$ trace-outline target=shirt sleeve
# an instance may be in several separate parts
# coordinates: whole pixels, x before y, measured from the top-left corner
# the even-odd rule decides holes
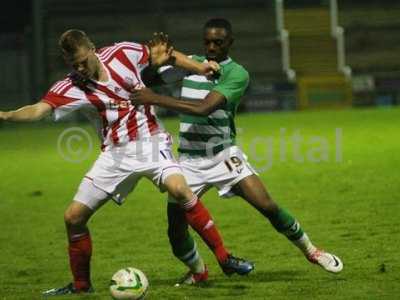
[[[158,69],[158,73],[159,73],[163,82],[168,84],[177,82],[181,81],[187,76],[193,73],[189,71],[182,68],[177,67],[170,65],[165,65],[167,66],[163,66]],[[195,55],[188,55],[188,58],[192,59],[199,62],[203,62],[204,60],[205,59]]]
[[[184,69],[172,66],[173,65],[166,65],[168,66],[163,66],[158,69],[158,72],[163,82],[168,84],[177,82],[182,81],[184,77],[189,76],[190,72]]]
[[[249,83],[249,74],[245,69],[241,68],[236,70],[232,70],[226,74],[222,74],[220,81],[213,89],[213,91],[216,91],[224,95],[228,103],[241,101],[240,100],[244,93]]]
[[[48,104],[53,108],[53,112],[54,118],[57,121],[61,119],[72,112],[90,104],[86,97],[85,93],[81,90],[73,85],[70,79],[65,79],[54,84],[41,100]]]
[[[117,45],[122,45],[121,52],[122,50],[132,64],[138,69],[139,73],[150,64],[150,55],[148,47],[143,44],[136,43],[132,42],[124,42]]]

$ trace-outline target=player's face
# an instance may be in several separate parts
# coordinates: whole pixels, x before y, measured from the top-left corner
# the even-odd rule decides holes
[[[96,78],[98,71],[98,59],[95,53],[95,48],[80,47],[76,53],[72,57],[66,58],[67,63],[71,65],[72,68],[82,76],[86,78]]]
[[[204,37],[205,52],[208,60],[212,60],[220,62],[226,59],[228,55],[229,49],[233,42],[232,37],[228,35],[227,31],[223,28],[208,28],[205,30]]]

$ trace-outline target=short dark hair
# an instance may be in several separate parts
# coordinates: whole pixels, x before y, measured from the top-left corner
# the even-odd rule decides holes
[[[64,55],[71,56],[75,54],[77,50],[81,47],[93,48],[94,46],[90,39],[84,31],[76,29],[69,29],[61,35],[59,41],[59,45]]]
[[[230,22],[226,19],[222,18],[212,18],[207,21],[204,26],[204,30],[211,28],[221,28],[225,29],[229,37],[230,36],[231,36],[233,32],[232,31],[232,26]]]

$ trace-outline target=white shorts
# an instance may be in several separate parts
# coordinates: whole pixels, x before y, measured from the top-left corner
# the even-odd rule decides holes
[[[171,149],[172,142],[168,134],[164,133],[153,136],[146,140],[131,142],[125,145],[111,148],[111,149],[101,153],[91,169],[82,181],[74,200],[84,204],[94,210],[105,200],[100,196],[102,195],[107,198],[111,198],[119,204],[121,204],[126,196],[133,191],[139,180],[143,177],[150,179],[163,192],[163,184],[168,176],[175,174],[182,174],[182,169],[174,158]],[[89,180],[93,184],[88,184]],[[105,193],[100,193],[99,189]]]
[[[233,186],[243,179],[253,174],[258,175],[257,173],[249,163],[245,154],[237,146],[233,146],[220,152],[212,158],[198,157],[193,158],[186,156],[180,156],[179,163],[183,171],[183,173],[189,186],[196,195],[201,195],[209,189],[213,187],[217,188],[220,197],[228,198],[234,196],[232,191]],[[177,203],[175,199],[169,197],[169,202]]]

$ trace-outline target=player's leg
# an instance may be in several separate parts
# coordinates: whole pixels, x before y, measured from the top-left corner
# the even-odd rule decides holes
[[[55,296],[69,294],[93,292],[90,275],[90,266],[92,251],[92,243],[90,233],[87,224],[92,215],[110,198],[107,193],[93,185],[91,180],[84,178],[75,197],[73,202],[69,205],[64,214],[64,220],[66,228],[68,240],[68,251],[70,266],[73,277],[73,282],[64,287],[49,290],[43,293],[46,296]]]
[[[206,273],[205,275],[206,267],[197,249],[197,246],[189,231],[185,213],[178,201],[169,194],[167,207],[168,219],[168,238],[174,255],[183,263],[187,266],[192,274],[200,274],[197,278],[206,280]],[[181,163],[182,171],[187,183],[194,194],[199,198],[210,188],[204,183],[204,178],[200,177],[197,170],[185,167],[184,163]],[[202,273],[205,276],[201,276]]]
[[[91,287],[90,274],[90,265],[92,250],[92,244],[90,232],[87,226],[87,222],[94,212],[88,207],[80,202],[74,201],[69,206],[64,214],[64,218],[68,240],[68,250],[70,266],[74,281],[74,288],[78,291],[86,291]]]
[[[183,175],[181,168],[172,155],[170,139],[164,139],[162,134],[157,137],[157,148],[152,144],[149,148],[145,147],[144,149],[149,152],[147,156],[153,159],[144,165],[143,174],[149,178],[162,190],[167,190],[170,196],[176,200],[184,212],[186,221],[201,237],[215,255],[224,272],[227,274],[239,273],[237,274],[246,274],[253,270],[253,265],[246,261],[236,258],[229,254],[225,248],[221,237],[208,211],[203,205],[196,195],[190,189]]]
[[[201,237],[206,244],[214,253],[219,263],[225,274],[230,275],[234,273],[242,275],[246,274],[252,271],[254,267],[250,262],[231,256],[224,246],[222,239],[208,211],[203,205],[196,195],[194,195],[187,184],[185,179],[182,174],[172,174],[165,178],[163,183],[170,195],[172,197],[177,200],[179,204],[184,211],[186,220],[189,224]]]
[[[180,174],[173,174],[165,178],[164,185],[171,197],[175,199],[183,210],[186,220],[198,234],[199,234],[216,256],[219,262],[226,260],[229,254],[225,248],[221,237],[208,211],[199,200],[197,196],[195,196],[188,186],[184,177]]]
[[[265,187],[257,175],[253,174],[253,175],[246,177],[234,186],[233,191],[244,199],[254,207],[268,219],[276,230],[286,236],[292,243],[298,247],[311,262],[316,263],[323,267],[325,270],[336,273],[342,271],[343,265],[339,258],[329,253],[319,250],[313,245],[308,236],[303,230],[298,221],[288,212],[276,204],[269,195]]]
[[[168,235],[171,248],[175,257],[188,267],[189,271],[179,280],[176,286],[185,285],[191,285],[205,282],[208,278],[208,270],[197,248],[197,246],[189,231],[188,225],[186,219],[185,212],[176,200],[170,196],[168,200],[167,210],[168,214]],[[187,168],[183,160],[181,163],[182,170],[187,183],[194,194],[201,198],[204,193],[210,188],[205,182],[205,175],[201,176],[198,169],[194,169],[189,166]]]
[[[197,248],[196,242],[194,240],[189,231],[187,222],[185,212],[178,203],[174,202],[168,201],[167,207],[168,221],[168,236],[173,255],[189,268],[189,272],[177,282],[176,286],[183,284],[188,285],[197,284],[206,281],[208,278],[208,270]]]
[[[253,174],[244,178],[238,183],[232,189],[235,194],[239,195],[266,217],[277,231],[285,235],[288,239],[293,241],[297,240],[305,234],[296,220],[286,211],[278,206],[272,199],[265,188],[263,184],[257,175]],[[312,251],[316,248],[310,243],[301,250],[307,252]]]

